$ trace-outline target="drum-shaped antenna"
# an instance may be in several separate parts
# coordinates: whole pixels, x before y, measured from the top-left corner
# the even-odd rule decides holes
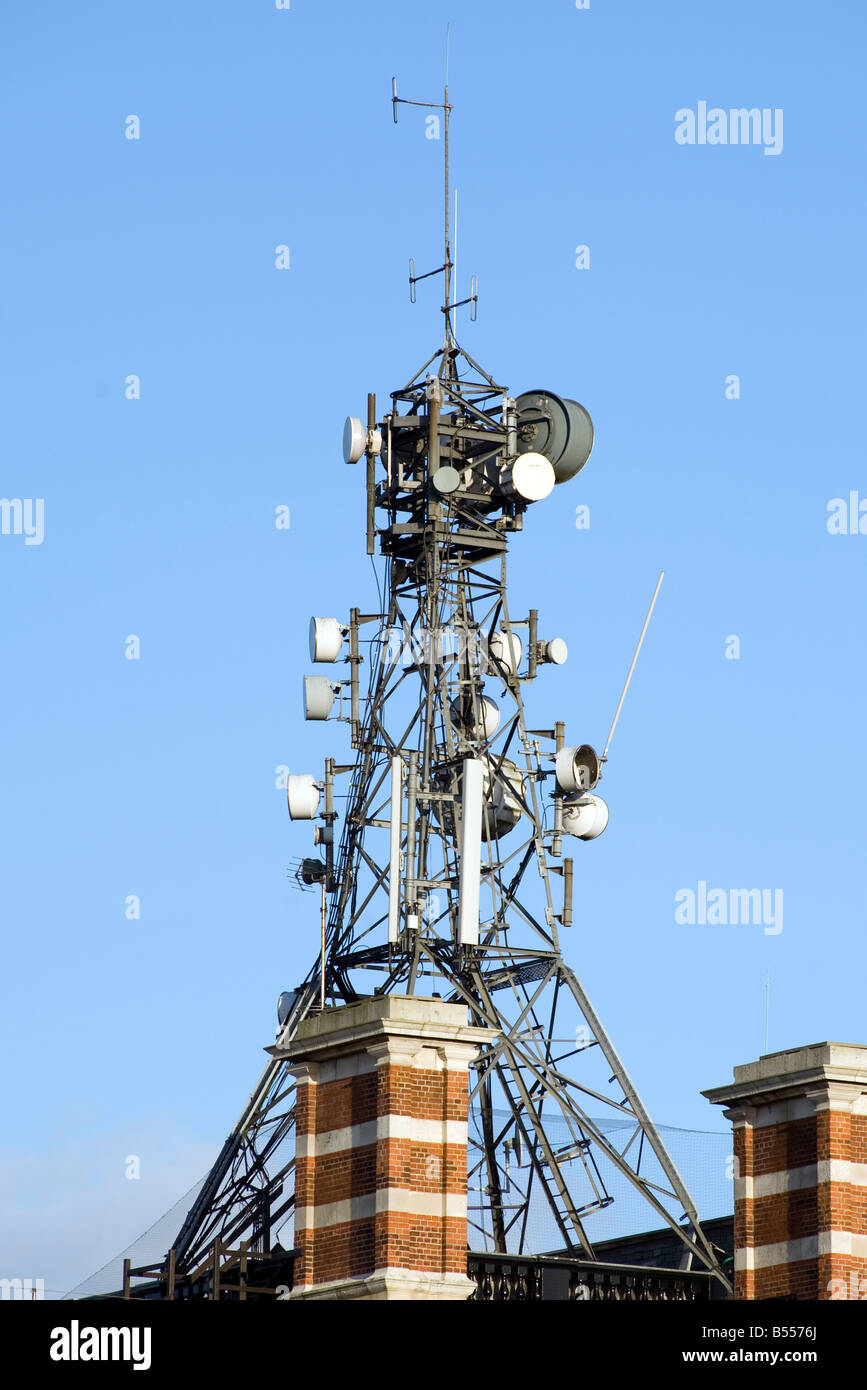
[[[501,675],[497,663],[501,663],[511,675],[516,673],[521,662],[523,649],[520,637],[516,633],[507,634],[500,631],[495,631],[488,640],[488,655],[489,659],[487,665],[488,673],[494,675]]]
[[[343,643],[345,629],[336,618],[328,617],[314,617],[310,619],[309,636],[310,659],[315,662],[326,662],[333,663],[338,660]]]
[[[304,676],[304,716],[306,720],[328,720],[335,701],[335,692],[332,683],[327,676]]]
[[[465,714],[460,697],[452,700],[450,704],[452,719],[464,731],[487,740],[493,737],[499,727],[500,719],[500,710],[495,701],[484,694],[480,699],[480,719],[474,720],[471,708]]]
[[[568,793],[589,792],[597,785],[600,774],[600,760],[594,749],[589,745],[563,747],[557,754],[555,768],[557,782],[562,791]]]
[[[568,657],[568,646],[563,638],[554,638],[542,643],[540,656],[542,661],[559,665],[564,664]]]
[[[563,831],[585,841],[594,839],[601,835],[609,821],[609,809],[606,803],[601,797],[589,793],[577,797],[565,799],[563,803]]]
[[[533,390],[518,397],[516,401],[517,423],[517,447],[519,454],[540,453],[553,465],[556,483],[568,481],[578,473],[590,457],[594,440],[594,431],[590,415],[579,403],[547,391]]]
[[[356,464],[364,454],[367,446],[368,433],[360,418],[349,416],[345,422],[343,437],[343,447],[344,463],[349,464]]]
[[[287,799],[290,818],[294,820],[311,820],[317,815],[321,795],[313,776],[309,774],[290,774],[287,778]]]

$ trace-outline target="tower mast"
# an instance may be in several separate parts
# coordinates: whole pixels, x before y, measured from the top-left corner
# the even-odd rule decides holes
[[[466,1005],[471,1023],[491,1030],[471,1080],[470,1219],[474,1249],[521,1253],[558,1244],[593,1260],[600,1218],[620,1194],[637,1190],[655,1224],[667,1224],[683,1242],[686,1256],[728,1285],[684,1183],[580,980],[562,956],[561,933],[573,926],[574,859],[563,847],[596,839],[608,823],[608,809],[596,790],[604,763],[588,743],[567,744],[563,720],[548,728],[528,728],[524,691],[546,670],[553,674],[568,656],[563,639],[541,637],[538,610],[512,614],[507,589],[507,552],[530,510],[584,467],[594,442],[590,416],[576,401],[539,389],[514,397],[459,345],[454,337],[449,174],[449,76],[442,103],[408,102],[391,86],[395,122],[400,103],[444,112],[444,261],[440,268],[418,276],[410,262],[410,288],[441,271],[445,290],[443,343],[397,391],[380,420],[371,394],[366,422],[350,416],[344,430],[344,462],[367,464],[368,551],[377,539],[385,564],[385,590],[379,611],[311,619],[310,654],[320,673],[305,678],[305,716],[315,724],[335,716],[348,724],[354,762],[326,759],[324,775],[292,773],[286,790],[291,818],[314,821],[320,857],[302,860],[298,876],[322,891],[322,950],[300,987],[281,996],[278,1040],[266,1069],[174,1242],[178,1270],[193,1269],[213,1240],[292,1243],[294,1082],[281,1056],[305,1016],[377,993],[435,994]],[[334,779],[348,778],[339,841]],[[348,674],[337,681],[321,671],[342,663]]]

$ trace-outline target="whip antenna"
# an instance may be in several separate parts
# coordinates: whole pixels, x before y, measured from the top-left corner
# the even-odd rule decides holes
[[[661,570],[655,589],[637,644],[606,741],[601,759],[602,764],[607,760],[607,753],[629,686],[637,661],[652,615],[665,572]]]

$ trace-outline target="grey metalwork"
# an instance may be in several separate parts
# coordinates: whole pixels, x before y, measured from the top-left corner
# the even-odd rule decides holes
[[[565,813],[574,800],[554,775],[557,755],[566,746],[565,725],[530,729],[525,714],[524,691],[546,667],[556,676],[536,610],[513,615],[507,596],[507,547],[532,505],[516,486],[513,466],[539,439],[566,481],[584,463],[575,440],[593,438],[583,407],[536,388],[517,402],[456,340],[454,309],[477,298],[453,302],[448,179],[449,98],[447,86],[441,108],[445,123],[445,240],[443,274],[443,343],[396,392],[380,420],[369,397],[366,436],[368,549],[386,557],[383,602],[377,613],[349,612],[340,705],[355,755],[352,762],[326,761],[317,838],[325,857],[302,862],[302,878],[323,888],[325,949],[293,996],[282,995],[278,1052],[308,1014],[377,992],[434,993],[466,1003],[470,1022],[490,1028],[491,1039],[472,1075],[469,1168],[470,1246],[502,1255],[532,1253],[532,1205],[543,1197],[564,1249],[593,1262],[593,1217],[610,1204],[612,1173],[644,1197],[649,1225],[668,1224],[684,1243],[684,1269],[703,1269],[729,1287],[688,1191],[580,981],[561,955],[561,933],[571,926],[574,860],[564,853]],[[173,1245],[179,1274],[200,1264],[215,1241],[269,1251],[290,1221],[293,1203],[293,1078],[277,1055],[264,1072]],[[468,803],[462,788],[480,775],[482,792],[478,922],[466,921],[475,870],[460,854]],[[593,1113],[630,1120],[627,1142],[615,1141]],[[411,267],[411,293],[426,278]],[[346,787],[342,818],[334,787]],[[459,887],[466,873],[463,917]],[[357,420],[346,438],[360,438]]]
[[[511,1256],[470,1254],[467,1273],[476,1286],[470,1301],[687,1302],[707,1302],[713,1297],[713,1275],[708,1271],[649,1268],[584,1260],[568,1260],[557,1257],[525,1257],[517,1259]]]

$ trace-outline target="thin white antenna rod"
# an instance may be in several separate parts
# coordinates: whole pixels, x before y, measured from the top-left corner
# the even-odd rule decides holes
[[[664,576],[664,571],[660,571],[658,580],[638,641],[620,698],[606,741],[601,760],[604,764],[607,758],[607,753],[613,736],[640,652],[651,618]]]
[[[769,1006],[770,984],[770,973],[768,970],[765,983],[765,1017],[764,1042],[765,1052],[767,1052],[769,1039]]]

